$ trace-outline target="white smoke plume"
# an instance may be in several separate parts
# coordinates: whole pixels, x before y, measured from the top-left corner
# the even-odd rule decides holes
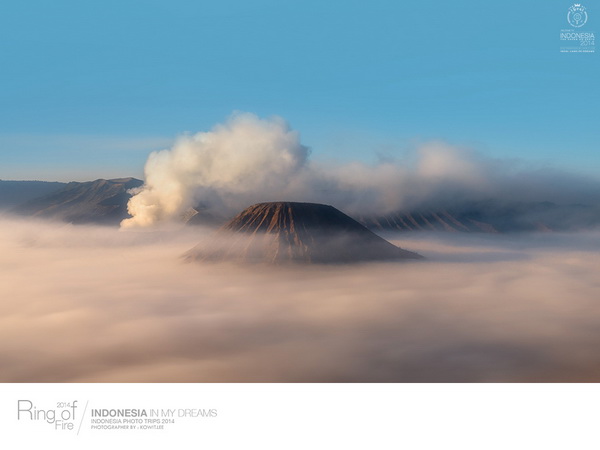
[[[556,170],[532,168],[519,161],[505,161],[482,156],[473,150],[436,142],[425,143],[397,160],[389,160],[370,165],[358,161],[335,165],[309,161],[309,149],[301,143],[299,134],[291,129],[282,118],[261,119],[250,113],[233,115],[225,124],[216,126],[212,131],[181,137],[171,149],[153,153],[149,156],[145,169],[145,186],[130,200],[128,210],[133,217],[122,222],[122,227],[144,227],[179,218],[188,208],[200,205],[218,215],[231,216],[253,203],[268,201],[304,201],[330,204],[350,214],[380,214],[416,207],[449,207],[456,202],[492,198],[525,201],[553,201],[559,203],[598,203],[600,185],[598,181]]]
[[[123,221],[122,226],[127,227],[152,225],[158,221],[172,218],[198,202],[222,203],[233,197],[239,199],[252,196],[258,191],[285,192],[288,178],[292,176],[305,164],[309,150],[300,144],[298,133],[291,130],[282,119],[262,120],[251,114],[239,114],[233,116],[226,124],[216,126],[212,131],[181,137],[172,149],[151,153],[145,167],[145,185],[129,202],[128,209],[133,218]]]

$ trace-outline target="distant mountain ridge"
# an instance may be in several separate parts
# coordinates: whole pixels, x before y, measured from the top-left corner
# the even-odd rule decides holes
[[[46,196],[59,190],[64,187],[68,183],[41,181],[24,181],[0,180],[0,209],[5,209],[13,207],[42,196]]]
[[[131,194],[127,191],[141,186],[143,181],[131,177],[106,180],[102,179],[88,182],[71,182],[54,192],[47,195],[30,200],[12,209],[12,213],[33,217],[52,219],[75,223],[119,224],[121,220],[128,217],[127,204]]]
[[[357,219],[371,230],[462,232],[480,232],[491,233],[545,231],[573,231],[592,228],[600,226],[600,208],[584,205],[560,205],[550,202],[510,202],[491,200],[468,202],[452,208],[435,210],[429,209],[394,213],[378,216],[362,216]]]

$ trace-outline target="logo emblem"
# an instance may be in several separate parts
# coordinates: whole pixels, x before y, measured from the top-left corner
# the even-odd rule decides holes
[[[568,9],[567,19],[569,24],[573,27],[578,28],[583,26],[587,21],[588,17],[587,12],[585,7],[580,4],[574,4]]]

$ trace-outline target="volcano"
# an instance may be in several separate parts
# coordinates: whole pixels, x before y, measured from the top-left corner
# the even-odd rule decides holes
[[[229,260],[249,262],[262,262],[276,264],[288,262],[313,263],[347,263],[365,261],[383,261],[413,259],[421,259],[420,255],[397,247],[375,234],[353,219],[332,206],[320,204],[291,202],[272,202],[256,204],[247,208],[218,230],[211,239],[196,246],[184,256],[189,260]]]

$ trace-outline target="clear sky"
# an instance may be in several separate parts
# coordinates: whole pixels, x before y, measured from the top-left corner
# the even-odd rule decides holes
[[[131,1],[36,0],[3,2],[0,11],[0,179],[86,179],[95,177],[140,176],[148,152],[167,147],[177,134],[207,130],[235,111],[248,111],[263,116],[281,115],[299,132],[315,158],[375,160],[377,154],[392,157],[418,142],[439,138],[453,144],[470,146],[494,157],[521,158],[591,172],[600,170],[600,43],[595,53],[560,53],[559,30],[570,27],[565,18],[572,1],[552,0],[486,2],[478,1],[406,1],[164,0]],[[588,23],[579,30],[600,33],[600,0],[582,2],[588,11]]]

